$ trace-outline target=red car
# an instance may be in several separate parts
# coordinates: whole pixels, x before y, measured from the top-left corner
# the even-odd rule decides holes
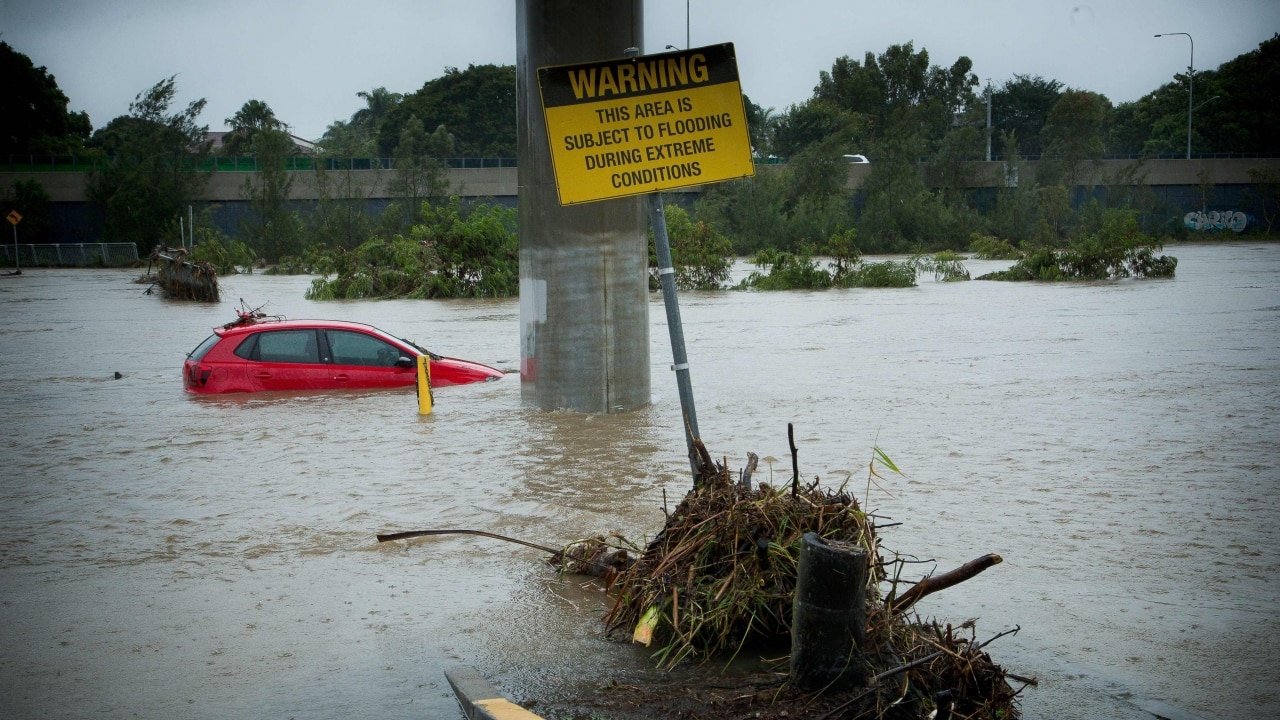
[[[479,363],[435,355],[407,340],[398,338],[370,325],[345,321],[268,319],[259,314],[241,312],[239,320],[220,327],[188,355],[182,371],[185,391],[202,394],[271,391],[386,388],[416,386],[417,356],[428,355],[432,388],[500,379],[504,372]]]

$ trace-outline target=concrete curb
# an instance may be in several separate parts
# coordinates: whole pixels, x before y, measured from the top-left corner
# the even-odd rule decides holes
[[[496,691],[479,672],[470,667],[461,666],[445,669],[445,674],[454,692],[467,720],[543,720],[539,716],[499,696]]]

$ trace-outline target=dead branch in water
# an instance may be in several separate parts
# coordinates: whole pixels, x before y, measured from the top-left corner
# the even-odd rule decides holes
[[[970,579],[991,567],[1002,562],[1001,556],[994,554],[987,554],[944,574],[924,578],[891,603],[891,612],[895,614],[901,613],[922,598],[930,594],[950,587]]]
[[[546,552],[555,555],[559,555],[561,551],[544,546],[501,535],[478,530],[458,529],[442,529],[438,530],[425,530],[407,531],[376,535],[378,542],[384,542],[426,536],[460,534],[475,535],[517,544]]]

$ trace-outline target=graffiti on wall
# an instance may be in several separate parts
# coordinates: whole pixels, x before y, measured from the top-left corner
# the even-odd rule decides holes
[[[1236,233],[1243,233],[1250,223],[1250,217],[1241,211],[1190,211],[1184,217],[1185,226],[1191,229],[1212,232],[1230,230]]]

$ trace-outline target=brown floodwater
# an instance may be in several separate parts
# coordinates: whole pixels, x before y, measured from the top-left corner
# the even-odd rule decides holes
[[[599,416],[524,408],[517,373],[494,383],[438,389],[432,416],[419,416],[412,391],[189,397],[181,389],[181,360],[243,300],[272,314],[363,320],[444,353],[514,370],[519,367],[519,300],[309,302],[309,277],[224,277],[222,304],[180,303],[144,294],[133,270],[28,270],[0,278],[0,628],[0,718],[461,717],[442,670],[469,664],[513,699],[550,696],[584,679],[593,684],[646,666],[646,653],[601,637],[601,594],[555,577],[536,550],[467,535],[378,544],[375,533],[426,528],[480,529],[555,547],[613,530],[643,543],[690,485],[661,295],[651,296],[652,404],[630,414]],[[1025,693],[1024,712],[1031,718],[1263,717],[1280,715],[1280,677],[1271,661],[1280,641],[1280,450],[1280,245],[1229,242],[1166,247],[1180,261],[1176,279],[1068,284],[939,283],[926,276],[914,289],[763,293],[683,293],[681,307],[700,428],[711,453],[740,468],[748,451],[765,458],[757,478],[790,478],[787,423],[793,423],[802,477],[855,488],[868,508],[903,524],[881,531],[885,548],[936,562],[911,568],[943,571],[991,551],[1005,563],[921,603],[919,612],[953,622],[978,617],[979,638],[1022,627],[987,648],[1006,670],[1041,680]],[[877,445],[905,472],[867,489],[867,464]],[[975,275],[1008,263],[968,262]]]

